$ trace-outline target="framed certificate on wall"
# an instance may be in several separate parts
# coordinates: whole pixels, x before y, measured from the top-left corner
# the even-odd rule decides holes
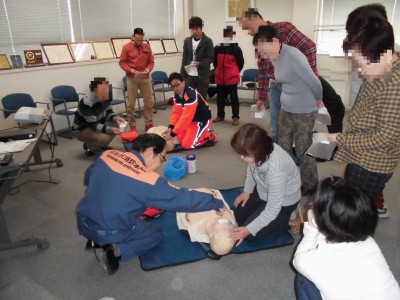
[[[119,58],[122,50],[123,46],[131,42],[131,38],[111,38],[111,42],[113,46],[116,58]]]
[[[166,54],[161,40],[159,39],[155,39],[153,40],[149,40],[148,42],[154,55]]]
[[[166,54],[177,53],[178,53],[178,50],[175,39],[162,39],[162,41],[165,51]]]
[[[74,60],[71,52],[69,47],[67,43],[61,43],[59,44],[43,44],[41,45],[44,51],[49,64],[51,65],[55,64],[59,64],[74,63]]]
[[[112,48],[111,43],[108,41],[96,41],[92,42],[93,47],[96,54],[96,58],[99,59],[113,59],[114,57],[114,52]]]
[[[6,54],[0,54],[0,70],[7,70],[12,69],[11,64],[10,64]]]
[[[89,61],[93,59],[96,55],[93,46],[91,42],[82,42],[78,43],[69,43],[69,45],[74,56],[74,58],[76,62],[81,61]]]
[[[246,12],[250,7],[255,7],[255,5],[254,0],[225,0],[225,16],[226,22],[235,22],[237,17],[241,17],[245,11]]]

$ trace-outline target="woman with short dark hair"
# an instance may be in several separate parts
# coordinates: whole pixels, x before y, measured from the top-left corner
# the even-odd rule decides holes
[[[256,241],[274,233],[281,232],[287,230],[291,213],[295,210],[301,197],[300,187],[301,185],[300,175],[297,167],[291,157],[278,145],[273,143],[272,139],[268,134],[266,130],[255,124],[246,124],[239,129],[234,135],[231,140],[231,145],[234,151],[239,154],[242,160],[248,163],[247,172],[243,193],[238,196],[234,202],[234,214],[239,227],[235,229],[230,237],[239,241],[238,245],[245,239],[249,241]]]
[[[321,182],[317,191],[312,209],[308,214],[308,222],[304,222],[304,236],[295,253],[293,264],[299,273],[296,277],[296,292],[298,300],[333,299],[400,299],[400,289],[381,252],[373,237],[378,219],[378,214],[373,200],[356,187],[339,177],[329,177]]]

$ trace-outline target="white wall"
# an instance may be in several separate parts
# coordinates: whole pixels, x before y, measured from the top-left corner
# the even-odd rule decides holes
[[[20,69],[5,71],[0,71],[0,98],[10,93],[23,92],[31,94],[35,100],[49,102],[51,88],[61,84],[72,85],[80,92],[88,93],[88,84],[92,77],[99,76],[106,76],[114,86],[121,86],[121,79],[124,74],[120,68],[117,59],[111,60],[42,67],[28,69]],[[177,41],[178,49],[182,50],[183,39],[191,34],[188,28],[188,19],[192,16],[200,16],[204,21],[204,32],[216,43],[222,39],[222,29],[228,25],[232,25],[236,30],[236,39],[243,51],[245,59],[245,68],[256,68],[256,62],[251,38],[245,31],[241,30],[236,22],[225,22],[225,0],[177,0]],[[270,20],[271,22],[286,21],[292,22],[303,32],[309,36],[313,36],[313,30],[318,12],[318,0],[255,0],[255,4],[265,20]],[[348,62],[343,58],[332,58],[328,56],[318,56],[318,68],[320,72],[334,87],[341,96],[345,104],[348,105],[349,92],[351,79]],[[180,71],[181,59],[181,54],[156,56],[154,70],[163,70],[167,72]],[[56,117],[55,121],[57,130],[67,126],[62,117]]]

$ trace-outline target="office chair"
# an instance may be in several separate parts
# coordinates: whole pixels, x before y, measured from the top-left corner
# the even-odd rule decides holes
[[[135,110],[135,116],[136,118],[140,118],[141,116],[141,110],[140,103],[139,99],[144,97],[143,96],[138,90],[137,97],[136,96],[137,100],[136,102],[138,107],[138,110]],[[125,102],[126,102],[130,101],[128,99],[127,80],[125,75],[122,79],[123,83],[123,94]]]
[[[4,118],[6,118],[13,113],[15,113],[19,108],[24,107],[31,107],[36,108],[38,104],[46,105],[46,108],[49,109],[49,103],[39,102],[34,102],[34,101],[31,95],[24,93],[14,93],[4,96],[2,99],[3,110]],[[50,136],[47,141],[52,144],[57,145],[57,139],[54,124],[52,117],[51,116],[49,121],[52,131],[51,135],[52,135],[54,140],[52,141]]]
[[[239,85],[238,86],[238,90],[254,91],[253,92],[253,102],[251,103],[255,103],[256,101],[257,82],[258,80],[258,70],[256,69],[247,69],[243,71],[243,75],[241,77],[241,81]]]
[[[154,71],[151,73],[152,87],[153,91],[154,103],[157,112],[157,108],[156,93],[162,93],[163,95],[163,101],[164,101],[162,110],[163,109],[164,111],[166,108],[166,98],[165,93],[167,92],[171,92],[171,90],[169,86],[169,82],[167,73],[163,71]]]
[[[110,92],[109,96],[111,100],[111,105],[113,106],[117,105],[124,104],[126,110],[118,115],[126,115],[127,113],[127,103],[125,98],[125,96],[123,100],[119,99],[115,99],[114,96],[113,90],[121,90],[124,95],[124,88],[117,87],[113,87],[111,83],[110,86]]]
[[[74,130],[71,122],[69,117],[74,116],[80,99],[81,99],[87,95],[81,93],[77,93],[74,87],[66,85],[55,86],[51,91],[51,95],[52,95],[51,99],[53,106],[54,113],[57,115],[63,116],[67,118],[68,128],[60,132],[59,135],[63,137],[72,139]]]

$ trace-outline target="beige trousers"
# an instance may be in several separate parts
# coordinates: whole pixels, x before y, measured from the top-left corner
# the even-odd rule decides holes
[[[108,146],[112,140],[115,136],[116,135],[111,134],[95,132],[90,128],[85,128],[84,130],[80,131],[77,137],[80,141],[84,142],[88,148],[92,151],[95,151],[100,149],[104,146]]]
[[[151,87],[150,79],[135,78],[127,77],[128,99],[128,122],[131,127],[136,127],[135,111],[135,107],[137,98],[138,89],[142,93],[144,101],[144,121],[146,125],[153,123],[153,103]]]

